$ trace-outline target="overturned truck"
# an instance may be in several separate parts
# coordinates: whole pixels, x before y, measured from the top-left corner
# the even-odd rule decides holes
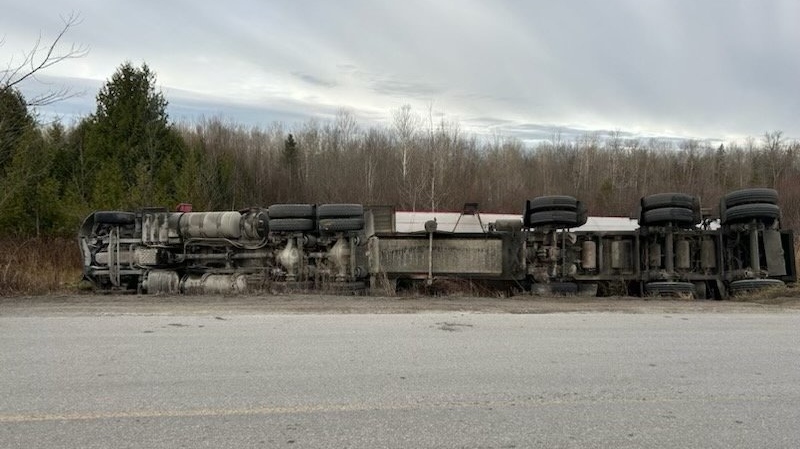
[[[777,192],[771,189],[757,188],[733,191],[721,198],[716,219],[702,212],[698,197],[680,193],[663,193],[643,197],[638,206],[638,227],[632,230],[596,230],[581,228],[587,221],[586,207],[574,197],[559,195],[538,197],[527,201],[520,218],[496,220],[477,232],[450,232],[439,230],[435,221],[428,221],[420,232],[396,232],[392,211],[355,204],[280,204],[237,211],[192,212],[185,206],[174,212],[163,208],[146,208],[135,211],[97,211],[87,217],[78,232],[85,280],[98,290],[135,292],[150,294],[232,294],[250,291],[289,291],[360,292],[428,285],[443,279],[479,284],[484,288],[505,292],[552,294],[672,296],[722,299],[744,292],[793,283],[796,279],[793,232],[781,228]]]

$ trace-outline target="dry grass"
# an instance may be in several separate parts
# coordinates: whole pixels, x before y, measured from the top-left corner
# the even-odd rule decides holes
[[[742,302],[748,302],[762,304],[782,304],[792,302],[797,302],[800,297],[800,286],[794,284],[792,285],[771,287],[744,292],[731,297],[731,301]]]
[[[0,241],[0,296],[19,295],[36,295],[58,293],[76,292],[76,288],[81,276],[80,254],[77,243],[74,239],[58,238],[39,238],[19,239],[5,238]]]

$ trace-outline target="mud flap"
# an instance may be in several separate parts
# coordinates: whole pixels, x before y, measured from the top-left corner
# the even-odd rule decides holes
[[[770,277],[785,276],[787,273],[781,235],[779,231],[775,230],[763,230],[763,236],[764,248],[767,265],[767,269]]]

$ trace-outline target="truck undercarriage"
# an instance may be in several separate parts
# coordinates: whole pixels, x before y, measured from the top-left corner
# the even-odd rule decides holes
[[[703,215],[696,197],[679,193],[654,194],[640,199],[637,230],[580,230],[587,219],[585,206],[573,197],[561,195],[539,197],[526,202],[521,218],[497,220],[481,232],[463,233],[438,231],[435,221],[427,223],[423,232],[396,232],[383,212],[356,204],[281,204],[238,211],[175,212],[162,208],[147,208],[135,211],[97,211],[86,218],[78,233],[85,279],[97,290],[163,294],[232,294],[250,291],[277,291],[294,290],[350,293],[431,284],[441,278],[480,283],[500,292],[554,294],[667,296],[724,299],[739,293],[796,282],[793,231],[782,229],[776,191],[758,188],[733,191],[721,199],[717,221]]]

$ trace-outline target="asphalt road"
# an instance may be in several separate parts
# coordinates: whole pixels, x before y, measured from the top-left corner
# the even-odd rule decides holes
[[[598,313],[510,314],[439,312],[408,314],[261,314],[143,313],[134,308],[125,313],[73,315],[7,315],[0,307],[0,448],[238,447],[398,447],[497,448],[555,447],[796,448],[800,443],[800,316],[796,310],[765,313]]]

